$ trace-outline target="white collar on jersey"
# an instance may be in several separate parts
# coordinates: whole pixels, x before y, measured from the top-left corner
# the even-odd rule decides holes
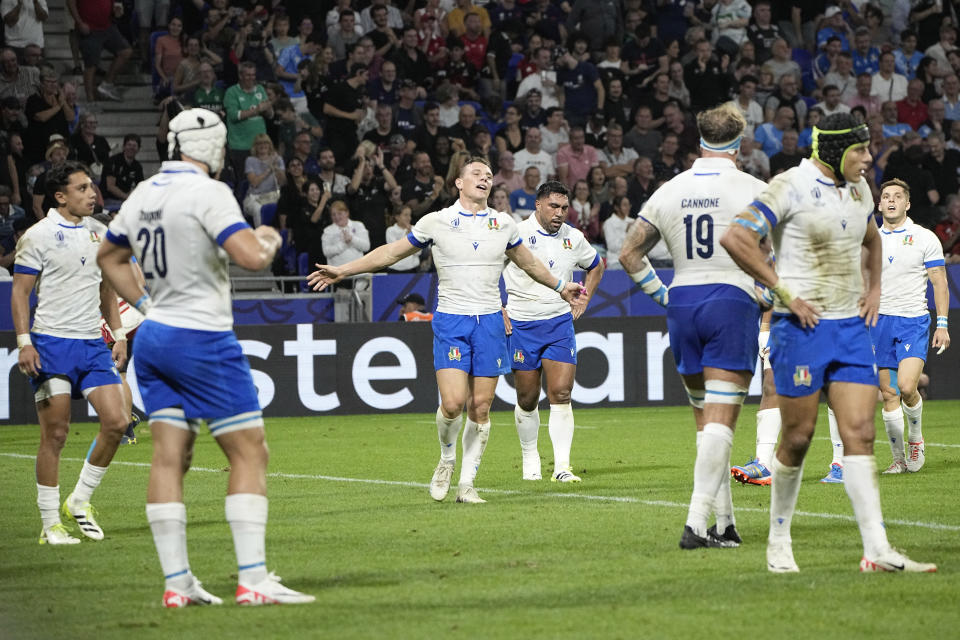
[[[906,232],[908,225],[912,225],[913,223],[912,219],[908,216],[900,227],[892,230],[887,230],[882,224],[879,228],[880,232],[888,235],[894,233],[902,233]]]
[[[83,217],[78,225],[70,224],[59,212],[56,208],[50,208],[46,217],[51,219],[51,221],[59,226],[66,228],[84,228]]]
[[[695,175],[716,175],[722,170],[728,170],[732,169],[736,170],[736,165],[733,158],[709,157],[702,157],[695,160],[691,168]]]
[[[191,173],[203,175],[199,168],[192,164],[184,161],[176,160],[167,160],[162,163],[160,170],[161,173]]]

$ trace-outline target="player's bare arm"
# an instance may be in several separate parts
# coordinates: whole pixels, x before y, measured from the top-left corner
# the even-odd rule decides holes
[[[862,245],[866,249],[867,255],[865,268],[868,275],[867,280],[867,288],[863,297],[860,302],[860,315],[868,326],[876,326],[879,315],[879,309],[881,289],[882,257],[882,241],[876,226],[868,223]]]
[[[779,278],[769,259],[769,253],[761,247],[764,238],[769,227],[763,215],[751,208],[749,208],[736,217],[719,242],[742,270],[759,282],[767,286],[774,295],[797,316],[803,327],[816,327],[819,315],[817,309],[801,298],[793,296]]]
[[[41,364],[38,353],[29,341],[30,329],[30,308],[29,297],[34,288],[36,280],[36,274],[14,273],[11,294],[11,310],[13,323],[18,340],[19,353],[18,366],[21,372],[31,377],[37,377],[41,368]],[[22,336],[28,336],[21,345]]]
[[[316,291],[321,291],[329,285],[339,282],[345,278],[354,275],[379,271],[421,250],[404,237],[391,243],[380,246],[359,258],[340,266],[324,265],[316,264],[317,270],[307,276],[307,283]]]
[[[576,305],[573,309],[573,318],[575,320],[582,316],[587,307],[589,301],[599,285],[601,279],[605,270],[604,262],[600,259],[592,270],[587,271],[584,283],[584,293],[576,300]]]
[[[270,266],[276,253],[282,243],[279,233],[272,226],[262,225],[255,230],[243,229],[230,235],[223,244],[224,249],[235,263],[248,270],[257,271],[264,269]]]
[[[137,302],[147,295],[144,287],[138,282],[135,272],[130,267],[130,260],[133,254],[130,248],[115,244],[108,239],[104,239],[98,252],[97,260],[102,272],[104,279],[115,292],[129,303],[136,306]]]
[[[116,293],[106,280],[102,280],[100,286],[100,311],[114,337],[114,343],[112,349],[112,358],[118,369],[122,368],[128,359],[126,334],[123,333]]]
[[[932,346],[938,349],[938,355],[943,353],[950,345],[950,338],[946,324],[949,306],[949,290],[945,267],[939,266],[927,268],[927,274],[933,288],[937,320],[937,326],[934,332]]]
[[[644,259],[649,251],[653,248],[660,239],[660,233],[655,227],[645,220],[639,219],[628,229],[619,257],[620,262],[624,270],[628,273],[632,273],[642,270],[645,266]]]
[[[534,280],[542,285],[558,291],[563,299],[574,306],[576,300],[583,291],[583,286],[577,283],[569,282],[564,282],[562,278],[558,279],[550,273],[546,266],[535,257],[530,250],[521,243],[505,251],[506,256]]]

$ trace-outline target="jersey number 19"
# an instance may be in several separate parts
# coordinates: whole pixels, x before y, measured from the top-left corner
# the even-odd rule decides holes
[[[713,221],[710,214],[703,214],[694,219],[693,215],[688,215],[683,218],[686,230],[686,258],[691,261],[694,257],[694,239],[697,243],[696,250],[696,254],[700,257],[705,259],[711,257],[714,251],[713,244]]]

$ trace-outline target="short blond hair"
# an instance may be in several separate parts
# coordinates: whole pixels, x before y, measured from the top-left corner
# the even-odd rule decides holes
[[[712,145],[718,145],[731,142],[742,135],[747,123],[740,111],[734,107],[725,104],[712,109],[700,112],[697,116],[697,124],[700,134],[704,141]]]

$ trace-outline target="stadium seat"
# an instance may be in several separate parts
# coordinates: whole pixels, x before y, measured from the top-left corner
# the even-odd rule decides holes
[[[269,226],[273,224],[277,211],[277,203],[269,203],[261,206],[261,224]]]
[[[813,73],[813,55],[805,49],[801,48],[796,48],[792,50],[792,60],[800,66],[801,70],[801,93],[808,94],[817,88],[815,79]]]

